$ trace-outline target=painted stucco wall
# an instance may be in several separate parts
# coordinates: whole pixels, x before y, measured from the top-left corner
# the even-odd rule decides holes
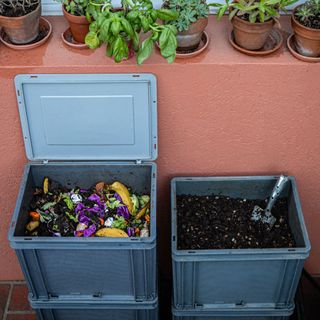
[[[172,177],[182,175],[242,175],[287,173],[296,177],[301,198],[303,210],[312,244],[312,254],[306,265],[310,272],[320,274],[320,116],[320,65],[308,64],[295,60],[285,48],[270,57],[262,58],[247,57],[233,50],[227,42],[227,37],[230,27],[226,19],[218,25],[212,16],[208,29],[211,39],[209,50],[197,58],[178,62],[168,66],[157,53],[142,67],[136,67],[134,60],[117,65],[104,56],[103,48],[96,51],[67,49],[60,41],[60,34],[67,27],[62,17],[50,18],[54,25],[54,34],[48,45],[28,52],[16,52],[0,46],[0,226],[0,280],[23,278],[13,250],[8,245],[7,232],[15,202],[23,167],[26,161],[13,82],[14,75],[22,73],[118,73],[151,72],[158,77],[158,123],[159,139],[158,176],[158,225],[160,262],[162,266],[159,271],[167,276],[170,269],[170,254],[169,237],[170,233],[169,182]],[[288,28],[288,19],[283,17],[285,28]]]

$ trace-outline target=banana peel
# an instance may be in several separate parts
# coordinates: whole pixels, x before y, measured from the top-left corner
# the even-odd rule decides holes
[[[150,202],[148,202],[137,214],[135,217],[136,220],[138,220],[146,214],[147,209],[151,208],[150,207]]]
[[[26,229],[30,232],[31,232],[35,230],[35,229],[39,227],[40,223],[39,221],[31,221],[27,224]]]
[[[43,183],[43,190],[44,194],[47,194],[49,191],[49,179],[46,177],[45,176]]]
[[[95,235],[99,237],[108,237],[119,238],[128,237],[127,232],[126,234],[123,230],[116,228],[103,228],[99,230],[98,230]]]
[[[130,196],[130,194],[126,186],[124,185],[120,182],[117,181],[110,185],[109,186],[109,190],[111,190],[117,192],[121,198],[123,202],[128,208],[129,211],[132,215],[133,210],[133,206],[134,206]]]

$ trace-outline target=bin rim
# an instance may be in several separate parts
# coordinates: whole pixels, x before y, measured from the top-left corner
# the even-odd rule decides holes
[[[20,236],[15,236],[14,234],[19,214],[19,208],[21,208],[23,198],[20,196],[25,193],[27,178],[32,166],[68,165],[121,165],[133,165],[140,166],[147,165],[151,167],[151,176],[156,175],[157,165],[153,162],[143,162],[140,164],[128,161],[103,161],[103,162],[97,161],[91,161],[71,162],[67,161],[57,162],[52,161],[47,164],[32,161],[25,164],[24,171],[21,180],[15,208],[12,216],[8,233],[8,238],[10,245],[13,249],[22,249],[61,248],[62,244],[64,249],[84,248],[84,249],[95,244],[108,244],[117,248],[129,248],[135,249],[132,246],[140,245],[145,247],[152,248],[155,246],[157,237],[156,214],[156,199],[151,199],[151,221],[153,221],[150,230],[151,233],[149,237],[110,238],[102,237],[90,237],[86,238],[82,237],[42,237]],[[152,192],[156,198],[157,190],[157,185],[155,179],[151,179],[151,185],[150,196]]]

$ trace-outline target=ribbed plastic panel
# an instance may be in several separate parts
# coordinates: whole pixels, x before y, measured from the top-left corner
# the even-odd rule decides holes
[[[296,242],[296,248],[266,249],[241,249],[219,250],[177,250],[177,243],[178,238],[177,229],[176,196],[181,194],[202,195],[220,194],[232,197],[240,197],[250,199],[264,199],[269,196],[277,179],[275,176],[251,176],[247,177],[226,177],[176,178],[172,180],[171,188],[172,206],[172,247],[174,294],[174,307],[181,309],[186,308],[209,309],[217,306],[236,310],[240,307],[273,309],[280,308],[286,309],[293,305],[296,291],[305,259],[309,256],[310,245],[304,221],[295,180],[291,176],[289,186],[284,190],[282,196],[287,196],[289,200],[289,223]]]

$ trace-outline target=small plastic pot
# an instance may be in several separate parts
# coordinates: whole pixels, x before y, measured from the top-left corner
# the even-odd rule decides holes
[[[252,23],[235,16],[232,20],[234,36],[235,42],[240,46],[248,50],[257,50],[261,49],[264,45],[275,23],[276,22],[272,19],[262,23]]]

